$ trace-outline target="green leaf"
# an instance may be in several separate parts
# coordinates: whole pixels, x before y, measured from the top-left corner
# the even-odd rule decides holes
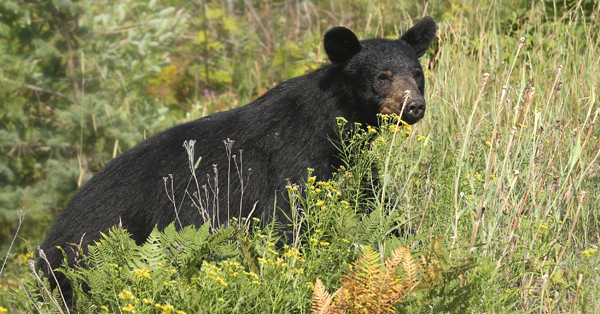
[[[173,7],[168,7],[160,11],[159,16],[162,17],[163,17],[170,14],[175,11],[175,8]]]

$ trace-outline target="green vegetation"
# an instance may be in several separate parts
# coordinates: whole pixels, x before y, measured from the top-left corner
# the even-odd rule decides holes
[[[288,188],[296,211],[295,230],[304,229],[291,242],[279,248],[277,225],[262,227],[251,219],[233,223],[230,229],[210,231],[207,226],[157,232],[141,248],[130,242],[124,230],[114,229],[85,259],[95,267],[66,273],[87,283],[93,294],[77,293],[79,308],[70,312],[206,313],[310,312],[313,302],[343,286],[368,295],[373,287],[347,278],[370,278],[409,293],[401,298],[386,292],[388,299],[401,302],[379,307],[403,313],[479,312],[498,313],[597,312],[600,308],[600,224],[600,184],[598,115],[600,76],[600,1],[462,1],[422,4],[389,1],[287,2],[239,1],[77,1],[5,0],[0,3],[0,240],[0,256],[9,258],[0,276],[0,312],[60,312],[60,297],[47,295],[27,264],[55,216],[78,186],[112,158],[146,137],[172,125],[247,103],[277,83],[316,68],[326,60],[319,37],[332,25],[346,25],[360,37],[397,37],[426,11],[438,21],[438,40],[422,59],[426,80],[427,117],[412,128],[401,126],[390,116],[378,130],[349,126],[349,145],[340,149],[349,162],[331,182],[320,182],[309,176],[305,185]],[[8,249],[19,225],[19,209],[26,213],[14,247]],[[403,268],[393,262],[404,244],[411,250],[402,254]],[[358,313],[367,308],[357,297],[349,308]],[[370,132],[379,134],[369,145]],[[374,181],[371,169],[380,169]],[[390,268],[396,275],[382,276]]]

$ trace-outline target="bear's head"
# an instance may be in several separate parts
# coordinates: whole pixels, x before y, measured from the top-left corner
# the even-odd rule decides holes
[[[435,37],[436,25],[432,17],[426,16],[406,32],[398,39],[370,39],[359,41],[355,34],[347,28],[341,27],[334,27],[327,32],[324,37],[324,44],[325,50],[334,67],[340,68],[339,72],[341,83],[354,101],[359,102],[361,107],[366,105],[366,112],[389,114],[394,113],[400,116],[402,120],[412,125],[423,118],[426,106],[423,96],[425,83],[422,67],[418,60],[427,50]]]

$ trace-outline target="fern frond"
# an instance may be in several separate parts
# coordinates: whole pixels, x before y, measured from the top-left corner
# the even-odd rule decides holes
[[[313,303],[311,309],[311,313],[316,314],[346,314],[345,310],[337,304],[333,302],[334,298],[338,295],[342,296],[344,287],[340,287],[337,291],[332,294],[329,294],[321,280],[317,276],[315,283],[313,293]],[[342,305],[344,299],[342,298]],[[340,299],[338,297],[338,302]]]
[[[406,280],[405,278],[406,285],[410,287],[410,291],[415,286],[418,281],[418,275],[417,266],[412,256],[408,247],[404,247],[403,253],[404,252],[402,260],[403,268],[406,274]]]
[[[385,269],[387,270],[388,274],[394,274],[402,261],[407,251],[409,255],[411,253],[410,252],[407,246],[401,246],[392,251],[391,256],[390,258],[386,259],[385,264]]]
[[[325,314],[329,312],[329,306],[331,299],[331,295],[327,291],[321,280],[317,276],[315,283],[313,293],[313,303],[310,311],[314,314]]]

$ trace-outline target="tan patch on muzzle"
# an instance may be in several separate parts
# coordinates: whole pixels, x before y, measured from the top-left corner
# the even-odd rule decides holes
[[[404,121],[409,124],[414,124],[423,118],[426,108],[426,103],[418,88],[416,83],[412,77],[408,78],[395,78],[389,91],[380,108],[380,113],[385,114],[396,114]]]
[[[387,96],[383,102],[379,113],[386,114],[396,114],[400,117],[405,110],[409,103],[412,98],[416,97],[422,97],[416,85],[416,84],[412,78],[409,79],[395,78],[392,83],[391,88]]]

